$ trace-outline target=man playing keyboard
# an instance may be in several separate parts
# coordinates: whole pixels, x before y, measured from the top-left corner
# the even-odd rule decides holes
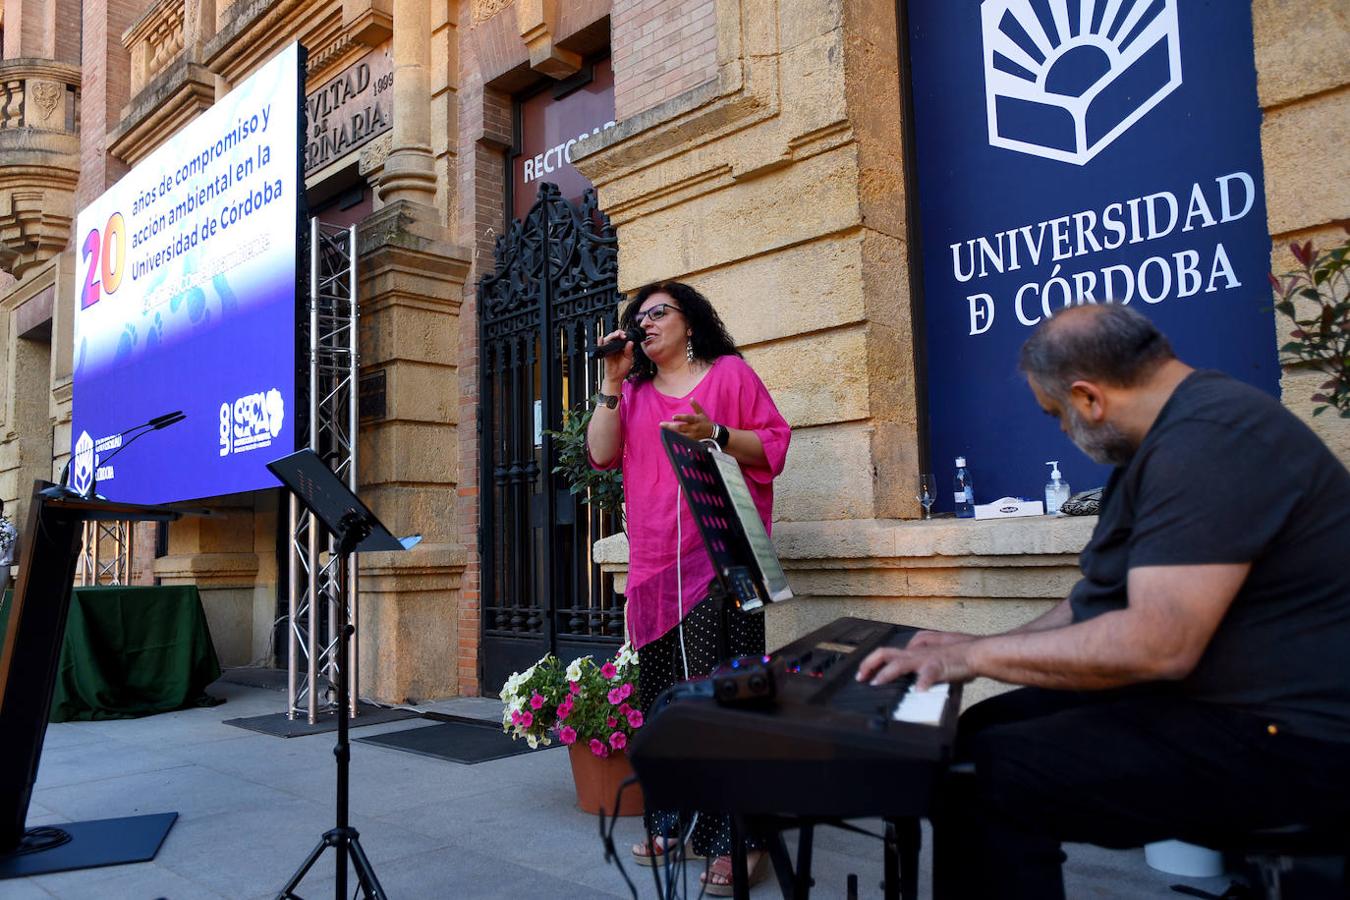
[[[917,688],[985,676],[1023,687],[973,706],[960,718],[956,762],[973,763],[974,776],[954,776],[934,815],[934,884],[937,898],[1063,898],[1061,841],[1123,848],[1171,838],[1218,846],[1228,836],[1294,823],[1345,822],[1350,793],[1350,473],[1316,436],[1273,398],[1218,373],[1195,370],[1181,362],[1149,320],[1125,306],[1095,305],[1067,309],[1042,325],[1023,347],[1020,365],[1039,404],[1092,460],[1116,467],[1107,485],[1097,526],[1079,561],[1083,576],[1062,603],[1018,629],[992,637],[921,631],[904,650],[878,649],[862,662],[857,677],[880,684],[914,672]]]

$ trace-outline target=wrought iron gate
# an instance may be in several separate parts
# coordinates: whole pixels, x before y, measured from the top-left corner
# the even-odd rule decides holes
[[[562,477],[552,472],[557,457],[547,432],[561,427],[563,411],[586,403],[598,386],[599,365],[588,360],[585,349],[617,326],[617,243],[608,217],[598,211],[594,190],[587,190],[579,207],[561,197],[555,185],[544,183],[527,217],[514,221],[496,243],[496,269],[479,283],[481,479],[480,518],[483,690],[494,695],[510,672],[522,670],[551,649],[566,660],[589,653],[610,654],[623,639],[622,599],[591,559],[592,542],[619,529],[616,515],[603,515],[576,500]]]

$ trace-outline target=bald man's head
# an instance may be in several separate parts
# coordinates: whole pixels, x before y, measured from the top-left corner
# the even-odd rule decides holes
[[[1072,383],[1079,380],[1130,388],[1145,380],[1175,355],[1168,341],[1147,317],[1125,306],[1106,304],[1071,307],[1046,320],[1023,345],[1020,356],[1020,368],[1046,393],[1059,399],[1065,398]]]

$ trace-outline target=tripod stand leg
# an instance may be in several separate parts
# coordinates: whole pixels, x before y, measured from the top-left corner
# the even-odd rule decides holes
[[[322,840],[310,853],[301,866],[288,881],[277,895],[277,900],[296,900],[295,890],[326,849],[331,846],[329,834],[325,834]]]
[[[348,669],[345,663],[337,671],[338,702],[337,715],[337,741],[334,751],[337,773],[336,808],[337,826],[325,833],[321,842],[311,853],[302,866],[279,893],[278,900],[300,900],[293,892],[327,847],[334,847],[336,854],[335,900],[346,900],[346,895],[349,859],[356,870],[358,881],[367,900],[385,900],[385,896],[369,860],[359,843],[357,831],[349,826],[349,781],[350,747],[348,738],[349,722],[349,690]],[[339,583],[345,587],[348,583],[348,557],[363,535],[344,534],[339,544]],[[348,623],[341,628],[341,658],[346,661],[354,628]],[[345,622],[348,615],[345,594],[340,594],[339,616]]]
[[[350,849],[353,863],[359,883],[367,900],[387,900],[386,896],[364,851],[357,836],[354,832],[350,844]]]

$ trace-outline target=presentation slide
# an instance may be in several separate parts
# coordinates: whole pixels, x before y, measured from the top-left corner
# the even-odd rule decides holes
[[[78,214],[77,233],[71,486],[83,492],[96,477],[98,493],[114,500],[150,503],[182,501],[277,486],[265,463],[296,449],[296,383],[297,236],[303,191],[299,153],[303,50],[294,43],[136,166],[113,187]],[[181,409],[186,419],[148,434],[120,452],[135,426]]]

